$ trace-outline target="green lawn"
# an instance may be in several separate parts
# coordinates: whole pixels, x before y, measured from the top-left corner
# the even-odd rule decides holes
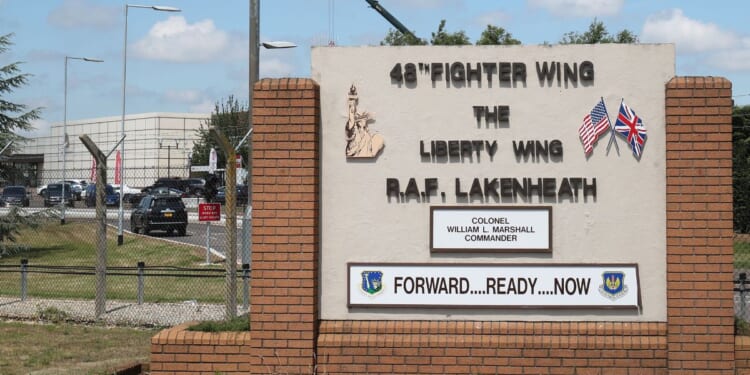
[[[138,283],[135,268],[138,262],[145,262],[144,302],[163,302],[193,300],[203,302],[222,303],[226,294],[223,262],[205,267],[205,250],[203,249],[145,236],[126,235],[122,247],[116,244],[117,234],[113,228],[109,228],[107,234],[107,259],[108,275],[106,285],[108,299],[136,300]],[[95,276],[91,274],[96,263],[96,224],[91,221],[76,221],[61,225],[57,222],[50,222],[35,230],[27,229],[21,233],[16,244],[26,249],[11,256],[0,258],[0,296],[19,296],[21,282],[19,269],[21,259],[29,259],[28,297],[55,298],[93,299],[95,294]],[[39,266],[74,266],[64,270],[49,270]],[[166,266],[175,268],[153,270],[154,266]],[[116,267],[131,267],[131,270],[117,270]],[[192,268],[196,271],[185,271],[178,268]],[[80,270],[83,274],[69,274]],[[127,275],[112,275],[115,273],[124,273]],[[190,274],[194,277],[179,277]]]
[[[750,242],[736,241],[734,243],[734,269],[750,269]]]
[[[136,362],[148,362],[150,347],[150,338],[157,333],[157,329],[143,329],[116,327],[74,325],[68,324],[45,324],[22,322],[0,322],[0,373],[9,375],[22,374],[110,374],[126,365]]]

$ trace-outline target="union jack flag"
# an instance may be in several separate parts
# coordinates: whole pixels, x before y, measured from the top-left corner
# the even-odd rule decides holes
[[[640,159],[647,137],[647,132],[641,118],[637,116],[635,112],[622,101],[614,128],[616,132],[625,138],[630,145],[634,155],[638,159]]]
[[[583,145],[585,154],[588,156],[593,150],[593,145],[597,142],[600,135],[605,133],[610,129],[611,125],[603,99],[601,99],[594,107],[591,112],[584,117],[582,125],[579,128],[579,136]]]

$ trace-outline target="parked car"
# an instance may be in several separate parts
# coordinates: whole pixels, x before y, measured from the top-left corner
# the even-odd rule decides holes
[[[157,179],[152,186],[155,187],[162,187],[160,186],[168,187],[183,191],[187,191],[188,186],[189,184],[187,180],[175,177],[163,177]]]
[[[152,186],[141,189],[140,193],[138,194],[131,195],[129,202],[134,206],[138,205],[141,200],[146,196],[151,195],[167,195],[180,197],[184,197],[187,195],[182,191],[174,188],[170,188],[165,186]]]
[[[180,236],[185,236],[187,227],[188,219],[187,213],[184,204],[179,196],[161,195],[146,195],[131,213],[131,229],[135,234],[141,231],[145,234],[149,234],[153,230],[164,230],[170,235],[176,230]]]
[[[237,205],[246,205],[248,196],[248,189],[247,185],[236,185],[237,192],[235,196]],[[213,202],[224,204],[226,200],[226,196],[225,186],[223,186],[218,188],[215,196]]]
[[[124,183],[122,191],[123,189],[122,194],[124,194],[123,199],[126,202],[131,202],[133,195],[141,194],[141,190],[133,188]],[[113,190],[114,188],[115,193],[120,193],[120,185],[118,184],[112,184]]]
[[[0,197],[0,201],[7,205],[12,205],[26,207],[30,207],[30,199],[25,187],[23,186],[8,186],[3,189],[2,194]]]
[[[202,178],[189,178],[185,180],[186,182],[186,193],[193,196],[202,197],[204,193],[206,182],[206,180]]]
[[[74,207],[74,203],[76,199],[71,187],[69,184],[55,183],[47,185],[43,195],[43,203],[45,207],[49,207],[64,204],[70,207]]]
[[[105,206],[119,206],[119,194],[115,192],[113,187],[110,183],[105,186]],[[85,203],[87,207],[92,207],[96,205],[96,184],[92,183],[87,185],[85,197]]]
[[[81,200],[83,195],[83,191],[84,189],[82,184],[80,180],[62,180],[54,183],[57,184],[65,183],[69,185],[69,189],[71,189],[74,196],[76,200]],[[37,188],[37,194],[44,197],[47,187],[49,185],[42,185]],[[65,188],[68,189],[68,187]]]

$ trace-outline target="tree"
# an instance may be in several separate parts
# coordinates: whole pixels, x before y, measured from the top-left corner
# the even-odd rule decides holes
[[[522,43],[520,41],[512,37],[512,35],[503,28],[491,25],[487,25],[487,27],[482,33],[479,40],[476,43],[476,45],[519,45]]]
[[[734,222],[734,230],[741,233],[750,233],[750,105],[746,106],[738,107],[733,108],[732,122],[733,136],[733,180]]]
[[[559,42],[561,44],[588,44],[611,43],[621,43],[625,44],[630,43],[637,43],[638,41],[637,35],[628,30],[623,30],[617,33],[614,37],[610,35],[603,23],[595,18],[589,26],[588,30],[582,34],[577,32],[567,32]]]
[[[471,44],[468,38],[463,30],[453,33],[449,33],[444,30],[445,28],[446,20],[442,19],[440,23],[437,32],[432,32],[431,45],[467,45]]]
[[[389,29],[387,34],[383,41],[380,42],[381,47],[386,45],[391,46],[421,45],[426,45],[427,41],[424,40],[415,36],[413,31],[411,35],[405,34],[400,31],[392,29]]]
[[[191,165],[208,165],[209,155],[211,147],[219,149],[217,143],[209,134],[209,127],[217,127],[234,145],[238,144],[247,133],[248,129],[248,106],[245,104],[240,104],[234,96],[230,95],[224,103],[217,102],[213,113],[205,125],[201,124],[200,128],[196,130],[199,139],[194,142]],[[221,168],[226,162],[225,157],[222,152],[217,152],[217,167]],[[242,147],[237,150],[237,155],[247,155],[247,141]]]
[[[21,62],[14,62],[7,65],[0,67],[0,150],[11,141],[15,142],[9,149],[12,151],[17,148],[15,143],[26,139],[15,133],[20,130],[25,131],[34,130],[31,121],[39,118],[41,113],[41,108],[37,108],[29,110],[26,105],[18,104],[6,100],[3,98],[14,90],[27,84],[30,74],[26,74],[20,73],[20,66]],[[0,54],[5,53],[13,43],[11,41],[13,34],[0,35]]]

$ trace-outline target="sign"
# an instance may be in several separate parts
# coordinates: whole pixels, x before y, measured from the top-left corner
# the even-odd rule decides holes
[[[212,148],[209,155],[209,162],[208,171],[211,175],[212,174],[214,173],[217,167],[217,160],[218,158],[216,150]]]
[[[496,207],[438,206],[434,206],[430,208],[431,240],[430,249],[434,252],[465,252],[466,250],[476,252],[552,252],[552,214],[552,207],[532,207],[518,206]]]
[[[638,309],[641,305],[638,265],[634,264],[418,264],[375,264],[349,263],[348,268],[348,307],[429,307],[452,308],[583,308]]]
[[[199,203],[198,208],[198,214],[200,222],[207,221],[219,221],[221,214],[221,207],[220,203]]]
[[[489,264],[491,269],[469,284],[478,292],[487,276],[521,268],[525,277],[539,277],[536,290],[551,290],[555,279],[543,281],[546,272],[564,272],[560,277],[575,279],[582,276],[572,268],[575,264],[638,265],[644,282],[641,310],[600,313],[598,302],[581,301],[584,311],[569,309],[552,313],[554,320],[589,321],[626,320],[655,322],[667,320],[666,258],[666,145],[665,84],[675,76],[673,45],[512,46],[461,46],[384,48],[380,47],[313,48],[311,76],[320,86],[320,234],[321,244],[320,317],[325,320],[450,320],[537,321],[551,318],[546,312],[522,310],[462,311],[458,309],[426,311],[421,306],[452,305],[445,295],[433,301],[412,293],[401,301],[376,302],[418,308],[382,311],[349,307],[346,263],[413,264],[405,273],[425,270],[423,277],[447,275],[453,267],[424,267],[428,264]],[[531,301],[473,301],[481,295],[459,296],[456,304],[502,306],[579,306],[570,295],[565,302],[548,302],[548,296],[533,294]],[[387,270],[367,269],[373,279],[383,272],[383,292],[370,289],[376,301],[395,285]],[[599,275],[585,275],[593,290],[603,283],[596,281],[606,269],[598,269]],[[631,292],[634,279],[624,274]],[[565,265],[560,269],[538,263]]]
[[[242,155],[238,155],[240,154],[236,155],[236,168],[242,168],[242,159],[243,161]]]

